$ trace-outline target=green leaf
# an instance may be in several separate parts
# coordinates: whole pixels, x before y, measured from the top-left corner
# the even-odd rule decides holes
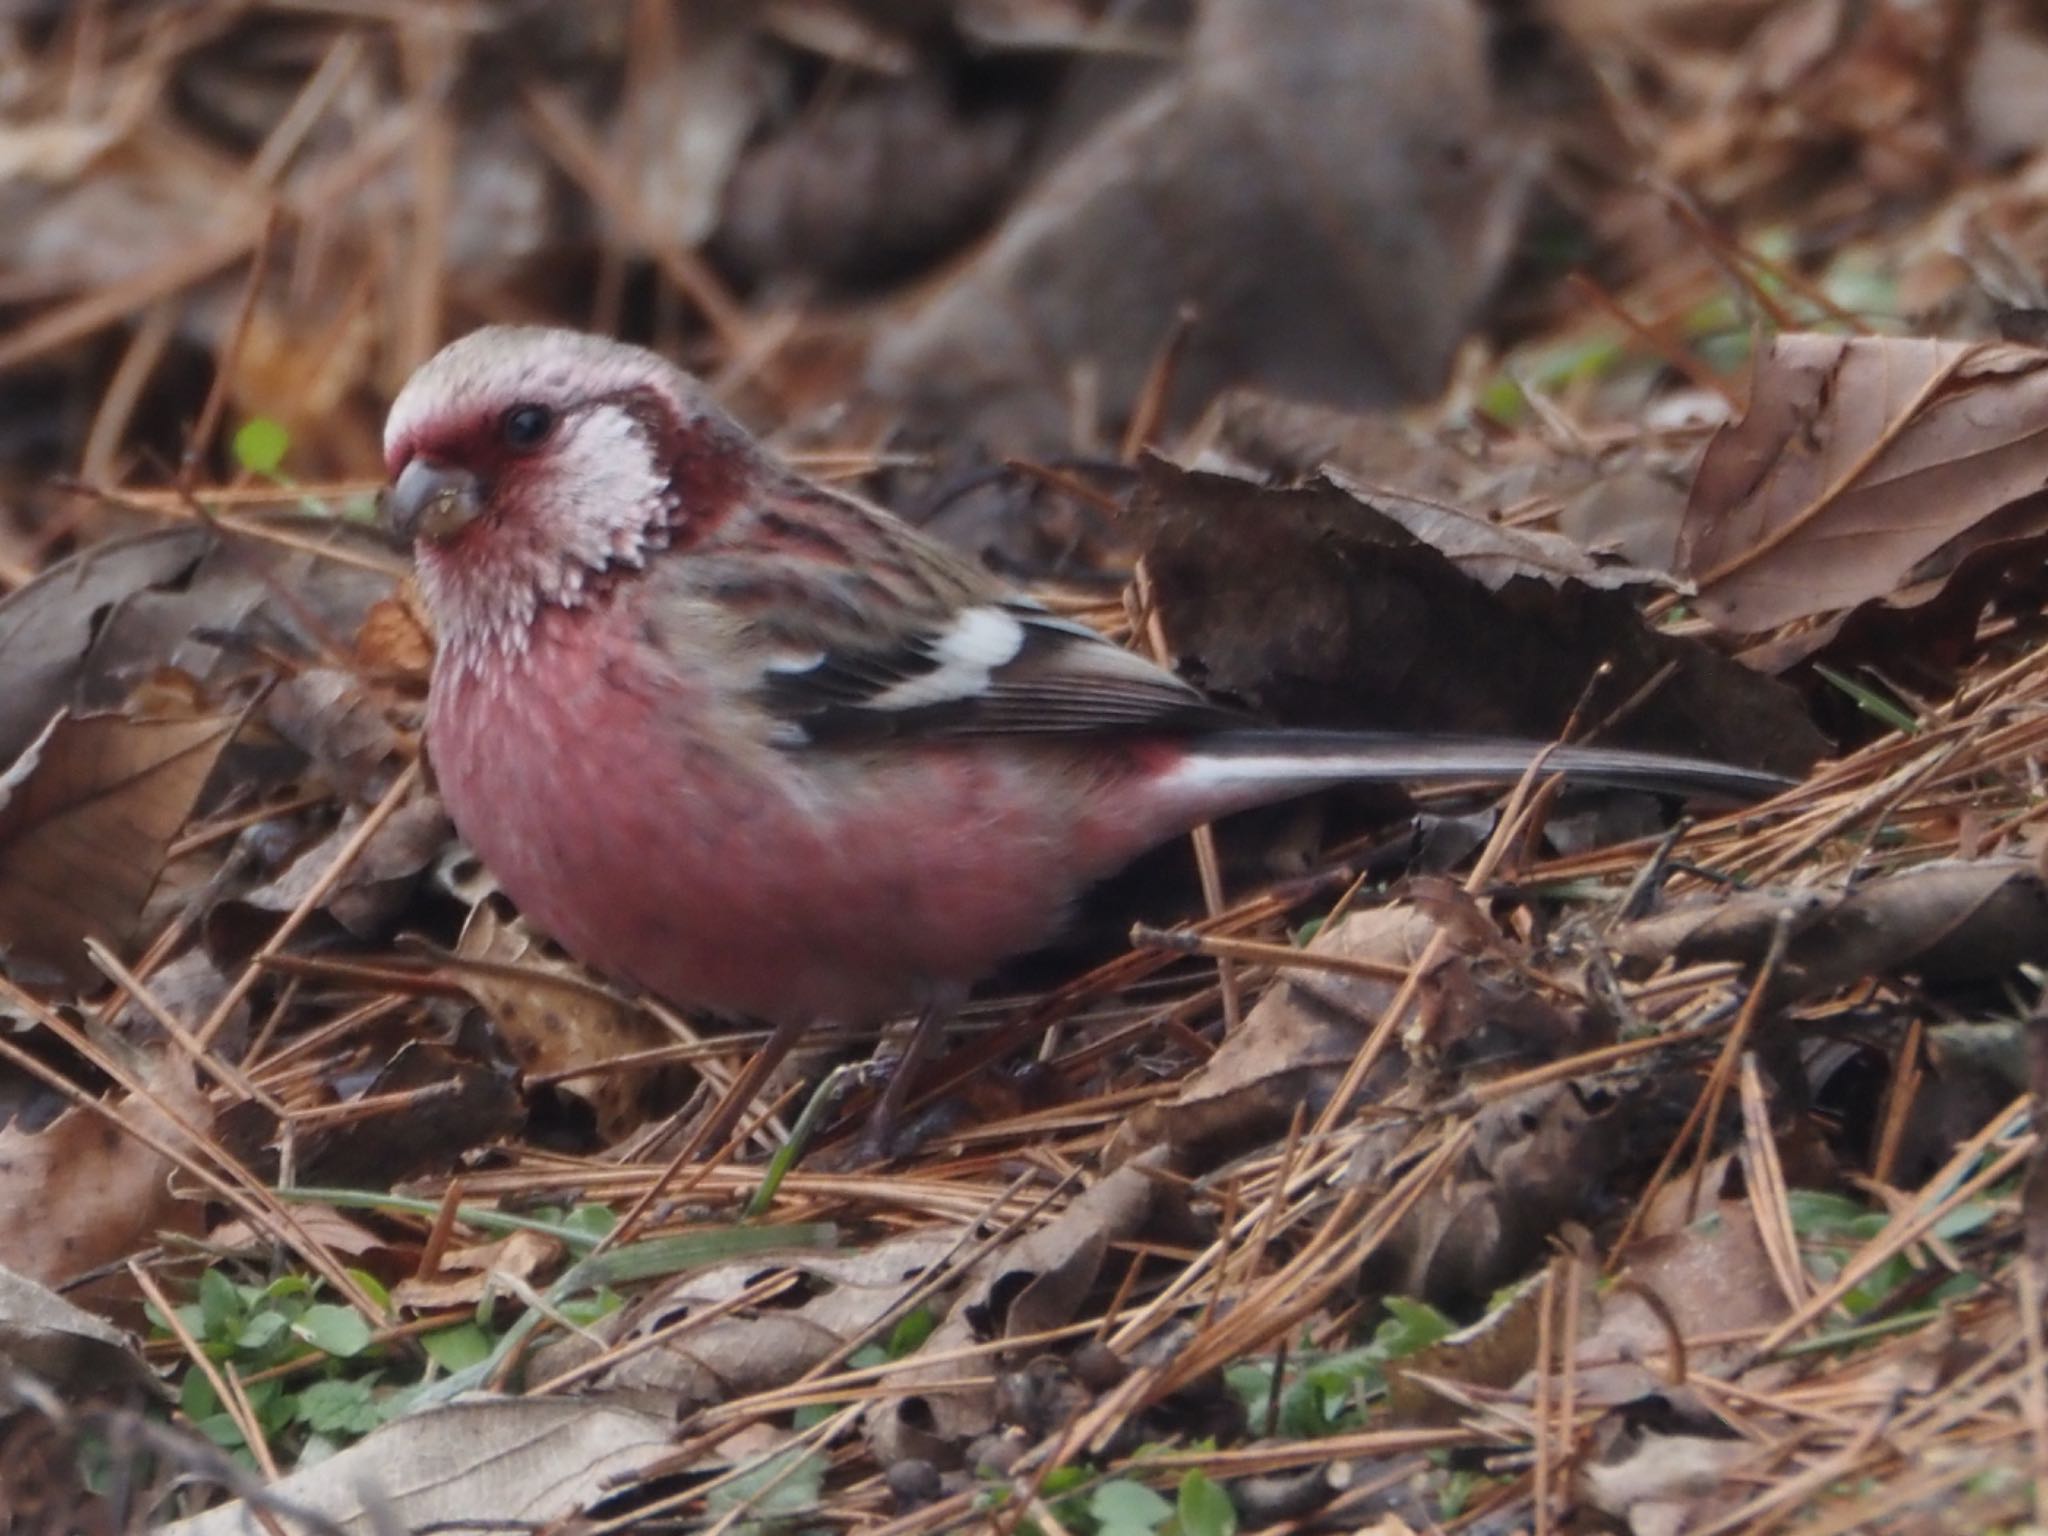
[[[1917,717],[1899,703],[1878,689],[1820,663],[1814,663],[1814,670],[1826,681],[1848,697],[1864,712],[1892,729],[1909,736],[1919,734],[1921,727]]]
[[[827,1464],[824,1457],[797,1446],[772,1454],[707,1495],[707,1506],[719,1515],[742,1505],[751,1516],[762,1517],[788,1516],[808,1512],[818,1506]]]
[[[332,1356],[347,1359],[361,1353],[371,1342],[372,1332],[366,1320],[354,1309],[330,1304],[318,1304],[308,1308],[303,1316],[291,1326],[297,1336]]]
[[[194,1428],[217,1446],[229,1450],[245,1447],[246,1442],[239,1427],[233,1417],[224,1412],[219,1412],[193,1422]]]
[[[1256,1432],[1262,1432],[1274,1382],[1274,1358],[1270,1355],[1236,1362],[1224,1368],[1224,1379],[1227,1387],[1243,1403],[1248,1420]]]
[[[292,1422],[296,1412],[296,1393],[286,1391],[283,1381],[273,1380],[246,1385],[244,1390],[259,1427],[266,1436],[274,1436]]]
[[[392,1309],[392,1299],[389,1291],[376,1277],[359,1268],[349,1268],[346,1272],[350,1277],[378,1307],[388,1312]]]
[[[268,417],[256,416],[243,423],[235,432],[232,442],[232,453],[238,465],[250,474],[270,477],[277,473],[290,446],[289,432],[282,424]]]
[[[1045,1476],[1041,1483],[1040,1493],[1048,1498],[1056,1497],[1072,1490],[1085,1483],[1093,1474],[1087,1467],[1075,1465],[1065,1465],[1056,1468]]]
[[[572,1230],[600,1239],[609,1235],[618,1223],[618,1215],[610,1207],[599,1204],[587,1204],[575,1208],[563,1218],[562,1225]]]
[[[289,1320],[284,1313],[274,1310],[263,1310],[250,1317],[235,1338],[236,1350],[245,1353],[255,1353],[274,1343],[289,1327]]]
[[[843,1403],[820,1402],[801,1405],[792,1412],[792,1429],[799,1433],[815,1427],[833,1417],[843,1407]]]
[[[467,1321],[421,1335],[420,1343],[430,1358],[445,1371],[454,1372],[470,1367],[489,1357],[493,1346],[489,1334],[474,1322]]]
[[[589,1327],[619,1309],[625,1300],[620,1294],[608,1288],[600,1288],[597,1292],[562,1302],[559,1306],[564,1317],[577,1325]]]
[[[314,1288],[312,1283],[305,1275],[290,1273],[281,1276],[265,1287],[251,1289],[247,1294],[252,1304],[262,1301],[310,1300]]]
[[[1100,1536],[1154,1536],[1161,1524],[1174,1513],[1173,1507],[1159,1494],[1144,1484],[1126,1479],[1114,1479],[1100,1484],[1089,1498],[1088,1509],[1099,1525]]]
[[[1238,1516],[1233,1502],[1225,1490],[1197,1468],[1184,1474],[1177,1490],[1176,1511],[1182,1536],[1234,1536],[1238,1528]]]
[[[315,1432],[353,1437],[365,1435],[382,1421],[382,1414],[368,1379],[334,1379],[314,1382],[298,1393],[296,1417]]]
[[[904,1316],[893,1329],[886,1347],[888,1360],[899,1360],[909,1355],[924,1344],[936,1327],[937,1318],[928,1307],[919,1306]]]
[[[1435,1308],[1424,1303],[1400,1296],[1387,1296],[1382,1303],[1391,1317],[1376,1331],[1374,1343],[1383,1350],[1387,1358],[1400,1358],[1431,1346],[1456,1331],[1455,1324]]]
[[[1444,1521],[1454,1520],[1464,1513],[1471,1502],[1473,1494],[1485,1484],[1485,1475],[1472,1469],[1452,1469],[1446,1474],[1439,1497],[1439,1518]]]
[[[194,1423],[222,1412],[218,1396],[204,1372],[195,1368],[188,1370],[180,1386],[180,1411]]]
[[[243,1313],[242,1301],[232,1281],[220,1269],[210,1269],[201,1274],[198,1291],[200,1311],[203,1324],[202,1336],[211,1341],[232,1341],[239,1332]]]

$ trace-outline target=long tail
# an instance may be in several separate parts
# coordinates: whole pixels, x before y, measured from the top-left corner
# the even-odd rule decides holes
[[[1196,802],[1211,805],[1216,814],[1347,782],[1397,780],[1518,779],[1539,756],[1544,771],[1606,786],[1745,803],[1769,797],[1798,782],[1776,774],[1695,758],[1599,747],[1555,746],[1501,738],[1440,737],[1313,730],[1224,730],[1187,743],[1188,756],[1170,777]]]

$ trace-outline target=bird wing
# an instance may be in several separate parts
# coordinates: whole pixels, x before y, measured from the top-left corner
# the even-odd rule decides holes
[[[882,644],[836,644],[765,668],[763,698],[768,708],[814,743],[934,736],[1098,734],[1229,720],[1229,714],[1163,668],[1102,638],[1088,627],[1054,616],[1026,600],[1015,598],[961,607],[924,624],[869,638]]]
[[[872,507],[794,480],[772,489],[718,540],[682,554],[693,585],[742,618],[742,632],[758,666],[758,698],[790,745],[842,744],[895,739],[1098,734],[1243,722],[1168,670],[1047,609],[904,523]]]

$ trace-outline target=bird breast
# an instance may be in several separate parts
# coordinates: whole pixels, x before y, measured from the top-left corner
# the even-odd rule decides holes
[[[599,610],[543,610],[517,668],[453,666],[437,671],[430,703],[429,748],[453,821],[523,913],[583,960],[681,1006],[770,1021],[872,1022],[978,979],[1005,959],[1050,939],[1078,890],[1133,856],[1150,838],[1125,802],[1137,785],[1097,751],[969,742],[854,750],[783,750],[770,743],[753,706],[672,649],[651,648],[624,603]]]

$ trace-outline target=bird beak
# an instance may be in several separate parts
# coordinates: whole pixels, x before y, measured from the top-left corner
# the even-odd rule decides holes
[[[385,523],[402,542],[445,540],[470,523],[480,513],[484,500],[478,478],[467,470],[415,456],[405,467],[383,497],[382,510]]]

